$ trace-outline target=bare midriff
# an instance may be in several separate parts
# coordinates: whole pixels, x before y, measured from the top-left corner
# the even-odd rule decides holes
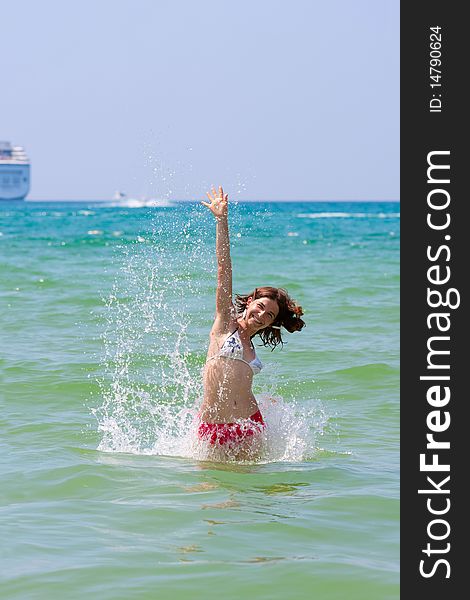
[[[252,392],[253,372],[249,365],[241,361],[221,356],[207,361],[204,372],[204,399],[199,413],[201,421],[212,423],[231,423],[239,419],[249,418],[260,409]]]

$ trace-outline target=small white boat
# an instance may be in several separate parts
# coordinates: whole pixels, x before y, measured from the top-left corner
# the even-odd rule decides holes
[[[128,197],[124,192],[116,191],[112,199],[114,202],[110,206],[133,208],[153,207],[160,208],[174,207],[177,204],[165,199],[149,198],[145,197],[137,198]]]

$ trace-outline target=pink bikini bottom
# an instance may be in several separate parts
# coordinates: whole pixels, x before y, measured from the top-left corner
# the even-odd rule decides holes
[[[242,419],[233,423],[212,423],[200,422],[198,429],[198,435],[199,439],[207,441],[212,445],[218,444],[222,445],[234,443],[239,443],[254,435],[262,432],[265,427],[264,420],[259,410],[248,419]]]

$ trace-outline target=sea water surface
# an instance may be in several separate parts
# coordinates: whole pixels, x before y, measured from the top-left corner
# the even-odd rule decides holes
[[[214,308],[215,278],[215,225],[209,211],[197,203],[178,203],[159,208],[127,203],[0,203],[1,397],[0,507],[1,511],[1,599],[214,599],[218,598],[387,600],[399,598],[399,357],[399,203],[233,203],[230,216],[235,293],[246,293],[263,284],[285,287],[304,307],[307,326],[301,333],[287,334],[283,349],[256,348],[266,367],[253,384],[268,425],[265,456],[256,464],[208,462],[193,441],[193,418],[201,398],[201,375]]]

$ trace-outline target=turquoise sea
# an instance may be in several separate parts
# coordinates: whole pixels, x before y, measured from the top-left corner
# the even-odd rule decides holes
[[[265,457],[257,464],[207,462],[193,442],[192,420],[201,396],[201,375],[214,308],[215,270],[213,216],[196,202],[153,207],[136,203],[4,202],[0,203],[0,397],[1,599],[205,599],[306,599],[390,600],[399,596],[399,203],[326,202],[232,203],[230,218],[235,292],[246,293],[263,284],[284,287],[304,306],[307,328],[289,336],[283,349],[256,348],[266,367],[254,383],[268,427]]]

